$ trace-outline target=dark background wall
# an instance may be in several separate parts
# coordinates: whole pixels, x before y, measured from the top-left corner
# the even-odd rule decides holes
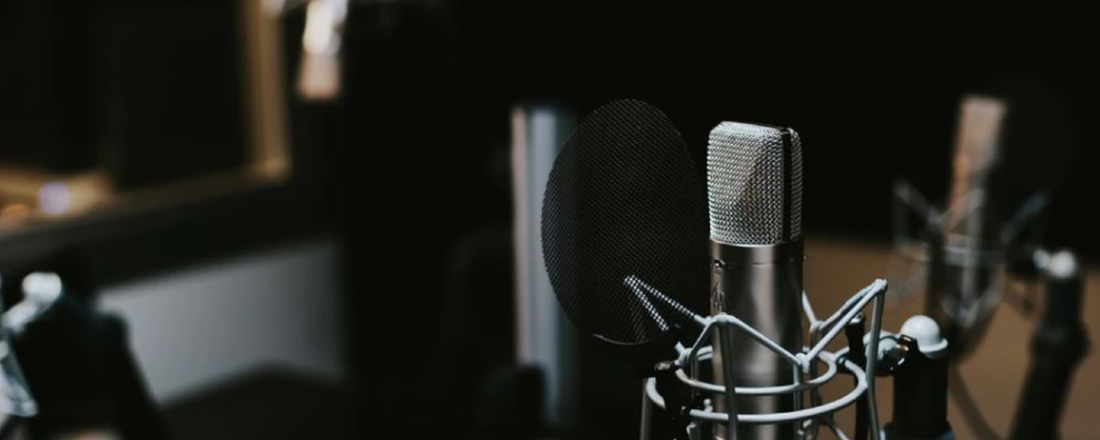
[[[352,54],[351,70],[363,65],[365,96],[393,105],[380,114],[348,112],[357,127],[392,116],[407,123],[379,144],[393,145],[382,159],[375,147],[352,152],[371,162],[409,164],[419,170],[413,190],[469,185],[490,173],[491,156],[506,150],[509,105],[529,97],[557,97],[574,104],[582,113],[614,98],[637,97],[654,103],[677,121],[702,170],[707,133],[720,120],[744,120],[793,126],[804,136],[806,221],[808,229],[884,239],[889,229],[889,190],[894,178],[905,177],[934,200],[942,200],[947,189],[958,102],[963,94],[1006,76],[1042,82],[1067,98],[1084,133],[1096,115],[1095,69],[1085,57],[1089,31],[1061,12],[1049,27],[992,18],[965,18],[947,14],[860,20],[787,18],[784,14],[733,10],[595,6],[584,2],[530,2],[456,2],[437,9],[406,7],[401,19],[417,23],[385,37],[393,49],[366,48]],[[1087,167],[1099,155],[1094,138],[1084,137],[1072,166],[1061,171],[1069,177],[1056,205],[1050,240],[1092,252],[1100,237],[1087,231],[1091,215],[1077,209],[1095,186]],[[494,203],[461,213],[442,208],[457,229],[466,217],[507,213]],[[440,208],[434,204],[401,205],[401,200],[415,199],[387,186],[401,217]],[[356,38],[364,38],[379,18],[365,11],[348,26]],[[461,201],[476,204],[482,194]],[[372,136],[364,131],[352,136]]]

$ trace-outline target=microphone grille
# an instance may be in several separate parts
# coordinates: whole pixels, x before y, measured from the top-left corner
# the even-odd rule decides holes
[[[801,238],[802,167],[800,139],[797,133],[791,129],[732,122],[723,122],[711,131],[707,156],[707,174],[711,239],[716,242],[733,245],[770,245]]]

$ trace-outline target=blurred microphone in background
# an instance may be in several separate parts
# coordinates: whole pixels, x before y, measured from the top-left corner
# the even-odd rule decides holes
[[[928,252],[926,313],[938,322],[951,344],[951,357],[962,357],[973,351],[984,333],[994,309],[1010,291],[1005,275],[1034,275],[1030,262],[1042,239],[1044,214],[1050,193],[1063,181],[1074,149],[1076,138],[1068,107],[1056,93],[1035,82],[1013,79],[992,83],[963,98],[960,104],[954,151],[952,181],[945,211],[941,215],[931,208],[908,186],[898,186],[898,196],[915,209],[924,209],[927,229],[922,244]]]

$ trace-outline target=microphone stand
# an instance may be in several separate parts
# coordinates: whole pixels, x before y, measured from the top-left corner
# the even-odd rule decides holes
[[[1025,387],[1016,415],[1011,436],[1012,440],[1058,439],[1058,423],[1073,374],[1087,350],[1088,343],[1081,317],[1081,308],[1083,284],[1079,267],[1073,253],[1062,251],[1049,257],[1044,268],[1046,283],[1046,305],[1043,317],[1032,336],[1031,345],[1032,360]]]
[[[845,330],[845,335],[849,345],[849,356],[853,362],[863,365],[867,363],[866,354],[866,348],[863,342],[863,336],[865,332],[864,318],[862,313],[846,325]],[[855,440],[868,440],[869,431],[868,422],[868,399],[861,399],[856,402],[855,425]]]

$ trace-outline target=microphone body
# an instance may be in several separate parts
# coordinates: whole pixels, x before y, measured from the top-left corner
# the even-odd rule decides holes
[[[801,234],[802,169],[800,143],[797,133],[790,129],[724,122],[711,131],[708,152],[708,179],[713,267],[712,273],[711,312],[733,315],[791,352],[799,352],[802,347],[801,311],[803,246]],[[712,362],[714,381],[728,387],[760,387],[793,384],[797,369],[778,355],[740,331],[724,331],[717,334]],[[798,408],[797,392],[773,396],[741,396],[736,400],[737,408],[726,408],[724,399],[715,399],[718,411],[751,414],[786,412]],[[738,440],[790,440],[795,438],[795,424],[738,425]],[[727,440],[727,425],[717,424],[713,433],[716,439]],[[731,363],[734,377],[726,377],[725,370]]]
[[[788,350],[797,351],[802,345],[801,315],[799,306],[802,289],[803,244],[801,239],[776,245],[758,246],[733,246],[713,242],[712,254],[716,262],[712,277],[712,313],[724,312],[737,317]],[[792,383],[796,372],[792,365],[764,346],[741,332],[733,332],[731,341],[736,352],[729,354],[716,350],[713,360],[716,383],[747,387],[761,387]],[[774,396],[741,397],[736,411],[747,414],[775,413],[793,410],[795,405],[793,394]],[[790,439],[795,436],[791,424],[771,425],[742,425],[742,438],[757,439]],[[723,377],[724,362],[733,362],[738,375],[731,381]],[[721,408],[722,399],[716,399]],[[720,432],[717,438],[725,438]]]

